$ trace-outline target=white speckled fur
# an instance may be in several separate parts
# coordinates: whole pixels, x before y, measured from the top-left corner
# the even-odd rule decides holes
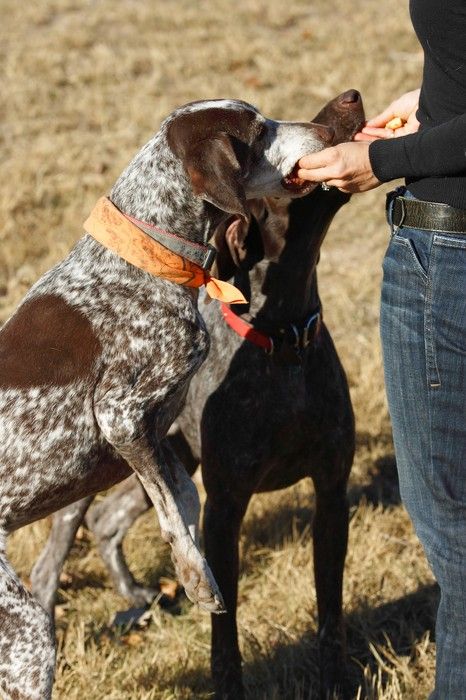
[[[86,375],[62,387],[50,382],[28,387],[0,386],[0,690],[8,700],[49,700],[51,692],[56,647],[50,619],[17,579],[6,560],[4,544],[6,533],[121,480],[133,469],[154,503],[164,536],[170,544],[178,574],[190,598],[207,610],[222,611],[221,597],[211,572],[195,543],[199,505],[197,492],[181,464],[163,443],[164,436],[183,405],[190,379],[208,354],[209,339],[192,291],[132,267],[85,234],[66,259],[43,276],[30,290],[23,304],[52,295],[89,322],[100,349]],[[233,101],[194,103],[171,114],[154,138],[141,150],[116,183],[109,197],[122,211],[195,241],[206,243],[225,212],[215,211],[199,196],[195,196],[182,162],[167,145],[167,128],[179,115],[215,108],[254,113],[253,126],[265,125],[265,137],[248,141],[248,171],[243,173],[245,198],[281,192],[281,175],[303,154],[323,145],[310,125],[280,125],[265,119],[252,106]],[[14,317],[21,318],[22,304]]]

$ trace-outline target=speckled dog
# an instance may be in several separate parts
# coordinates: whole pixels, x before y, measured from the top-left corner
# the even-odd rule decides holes
[[[354,429],[350,400],[343,371],[326,328],[320,321],[316,268],[320,247],[330,222],[349,196],[334,189],[328,192],[319,189],[296,201],[269,198],[250,202],[253,215],[246,238],[241,232],[245,225],[238,217],[231,217],[216,230],[219,274],[226,279],[232,276],[251,300],[250,309],[239,308],[239,329],[250,333],[247,310],[255,315],[254,330],[259,330],[262,347],[243,341],[224,321],[222,310],[213,304],[202,309],[213,344],[209,358],[191,384],[185,408],[167,438],[191,475],[202,457],[203,473],[207,494],[205,533],[209,558],[227,604],[227,615],[213,618],[212,669],[218,697],[238,700],[243,696],[235,616],[238,569],[238,535],[242,517],[252,493],[286,486],[305,476],[313,476],[316,492],[316,514],[314,522],[315,569],[319,618],[319,638],[323,698],[342,686],[343,672],[342,578],[348,519],[345,491],[354,448]],[[119,592],[137,606],[152,600],[156,592],[139,585],[132,577],[122,553],[122,541],[131,524],[152,505],[136,477],[131,477],[89,511],[86,519]],[[55,513],[50,537],[32,572],[33,590],[45,607],[52,612],[61,569],[92,496]],[[350,139],[364,120],[362,101],[357,91],[347,91],[330,102],[314,119],[335,129],[335,143]],[[275,352],[270,353],[272,337],[275,341]]]
[[[66,259],[38,280],[0,334],[0,691],[10,700],[45,700],[51,696],[55,655],[52,621],[19,580],[6,560],[5,541],[8,532],[113,484],[135,471],[155,507],[164,537],[170,543],[177,572],[190,598],[207,610],[218,613],[224,607],[212,574],[194,542],[199,499],[190,478],[163,439],[181,407],[191,378],[208,353],[208,333],[198,310],[193,290],[141,271],[85,234]],[[203,246],[227,214],[246,218],[246,200],[256,196],[284,193],[297,160],[306,152],[318,150],[331,140],[331,130],[314,125],[270,121],[244,102],[223,100],[193,103],[175,111],[119,178],[109,197],[121,212]]]

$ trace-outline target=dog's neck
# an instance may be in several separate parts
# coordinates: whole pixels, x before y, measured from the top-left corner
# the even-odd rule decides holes
[[[235,283],[250,300],[249,311],[255,317],[269,320],[275,324],[284,325],[291,323],[297,323],[305,318],[320,305],[317,284],[317,256],[312,246],[306,245],[298,245],[295,241],[288,241],[278,261],[263,260],[252,269],[247,276],[240,272],[235,278]],[[299,243],[304,244],[302,237]]]
[[[193,194],[190,182],[179,159],[170,150],[166,138],[166,128],[162,127],[160,131],[142,148],[117,180],[110,194],[111,201],[123,212],[143,221],[156,225],[166,231],[199,243],[207,243],[219,221],[221,213],[211,205]]]
[[[350,196],[333,189],[326,193],[319,188],[305,198],[293,200],[289,205],[289,221],[286,236],[281,242],[275,241],[280,253],[272,260],[264,259],[251,270],[248,276],[240,273],[235,279],[237,285],[250,300],[250,313],[258,318],[266,319],[279,324],[295,323],[305,320],[319,305],[317,278],[317,266],[321,246],[329,226],[340,207],[347,202]]]

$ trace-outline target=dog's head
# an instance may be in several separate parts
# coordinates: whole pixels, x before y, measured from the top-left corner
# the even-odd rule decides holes
[[[194,194],[223,212],[247,218],[247,200],[265,196],[302,196],[316,186],[302,181],[298,187],[289,177],[301,155],[320,150],[331,142],[334,136],[333,127],[313,123],[281,122],[266,118],[254,107],[239,100],[214,100],[196,102],[181,108],[171,115],[166,125],[167,142],[171,150],[180,160],[190,181]]]
[[[362,99],[360,93],[356,90],[352,89],[342,93],[327,103],[319,113],[315,116],[314,121],[321,123],[330,127],[334,130],[334,137],[331,145],[335,145],[342,142],[351,141],[355,135],[362,127],[365,121],[364,109]]]
[[[320,150],[332,141],[334,128],[311,123],[279,122],[264,117],[255,107],[238,100],[210,100],[190,103],[175,110],[162,124],[158,132],[139,152],[118,179],[111,191],[110,198],[118,208],[138,219],[156,224],[160,227],[200,242],[206,242],[220,222],[230,215],[236,215],[246,221],[248,216],[247,201],[257,197],[270,196],[302,196],[314,188],[314,184],[301,182],[298,187],[290,178],[296,163],[304,154]]]
[[[249,218],[232,216],[217,229],[215,239],[219,252],[218,260],[219,275],[226,279],[234,274],[235,267],[250,269],[262,258],[278,259],[288,235],[293,235],[293,231],[297,226],[304,227],[311,234],[316,229],[324,232],[340,207],[348,201],[351,196],[332,188],[329,192],[325,192],[319,187],[311,186],[310,190],[305,189],[306,183],[294,177],[291,171],[288,179],[295,180],[295,188],[297,192],[307,195],[296,201],[292,201],[287,182],[280,184],[285,191],[279,195],[258,197],[248,203]],[[361,94],[355,90],[348,90],[327,103],[309,124],[318,123],[330,128],[333,134],[331,143],[325,145],[332,145],[351,140],[364,124],[365,117]]]

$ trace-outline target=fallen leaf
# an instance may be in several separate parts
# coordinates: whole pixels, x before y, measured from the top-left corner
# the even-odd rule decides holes
[[[179,588],[179,585],[177,581],[164,577],[159,578],[159,584],[160,592],[165,596],[171,600],[174,600],[177,596]]]
[[[141,645],[144,641],[143,636],[135,632],[130,633],[121,637],[121,641],[125,644],[132,647],[136,647]]]
[[[65,617],[66,613],[64,606],[60,605],[56,605],[55,608],[55,619],[58,620],[62,619]]]
[[[59,578],[60,584],[65,585],[69,585],[72,583],[73,579],[72,575],[63,571],[62,571]]]

